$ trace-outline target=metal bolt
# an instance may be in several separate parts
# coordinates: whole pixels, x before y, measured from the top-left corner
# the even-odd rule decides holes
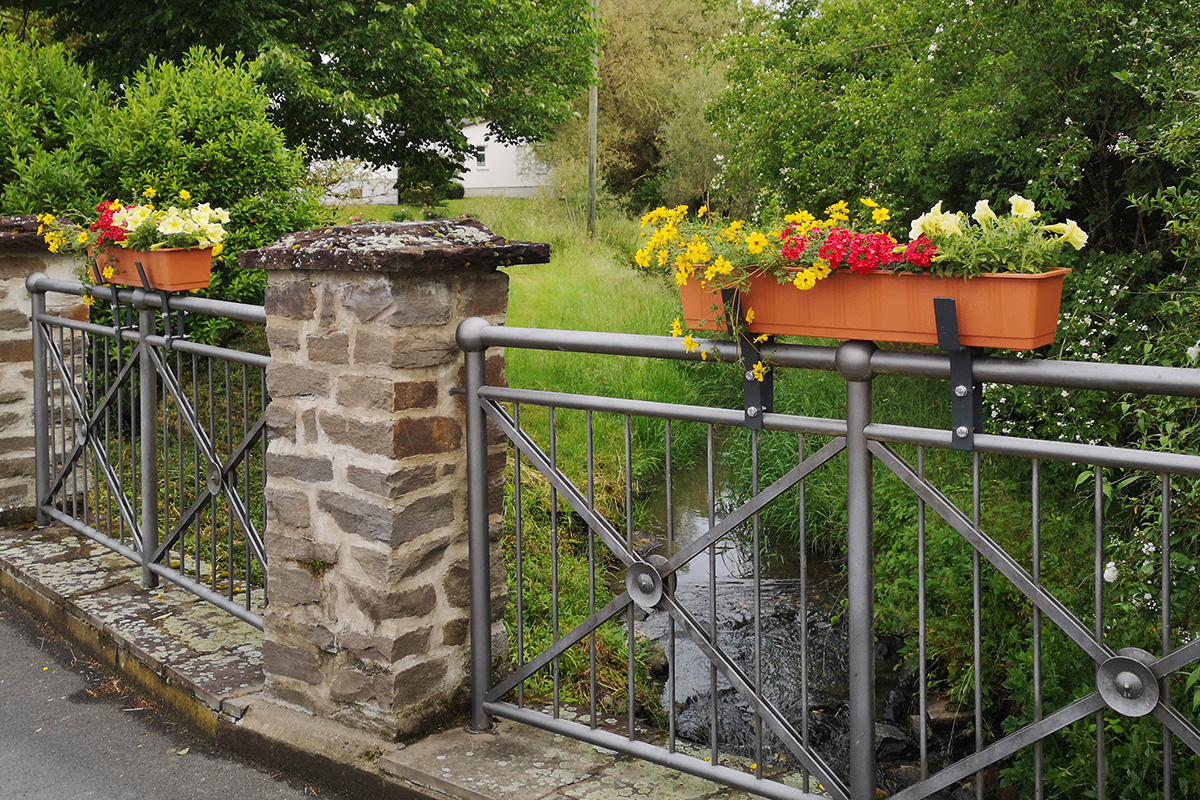
[[[758,408],[754,406],[749,406],[751,407],[747,407],[746,412],[747,416],[753,418],[757,416],[759,412]]]
[[[1117,675],[1115,682],[1119,692],[1125,699],[1137,699],[1142,696],[1144,689],[1143,683],[1139,677],[1131,672],[1123,671]]]
[[[967,386],[963,385],[959,385],[954,388],[954,394],[958,397],[965,397],[969,394],[969,390]]]
[[[747,370],[745,373],[745,380],[755,380],[755,376],[752,370]]]
[[[970,433],[970,429],[965,426],[960,426],[953,431],[957,437],[963,439],[967,438]]]
[[[637,577],[638,587],[645,593],[649,593],[654,587],[654,582],[650,575],[646,574],[642,574]]]

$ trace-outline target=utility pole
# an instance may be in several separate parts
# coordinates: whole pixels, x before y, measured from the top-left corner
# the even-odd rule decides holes
[[[598,115],[599,45],[592,52],[593,79],[589,89],[588,148],[588,188],[587,211],[587,227],[589,238],[596,238],[597,159],[598,143],[597,120]],[[599,17],[598,0],[591,0],[591,17],[594,25],[598,25]]]

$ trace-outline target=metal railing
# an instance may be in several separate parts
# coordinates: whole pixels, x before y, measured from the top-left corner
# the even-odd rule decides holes
[[[1195,790],[1200,739],[1194,702],[1200,631],[1182,628],[1171,612],[1192,605],[1174,589],[1197,548],[1178,538],[1179,523],[1193,531],[1196,519],[1176,519],[1172,485],[1194,489],[1200,455],[974,433],[972,451],[955,453],[961,432],[874,422],[873,381],[881,375],[945,381],[953,374],[950,355],[882,350],[861,341],[835,347],[768,345],[762,358],[777,367],[838,373],[845,382],[845,419],[764,413],[744,436],[751,441],[752,489],[737,508],[719,510],[717,440],[749,427],[746,411],[492,386],[485,383],[485,351],[497,347],[698,361],[669,337],[501,327],[472,318],[459,327],[459,344],[465,352],[472,606],[472,727],[485,730],[493,717],[508,718],[769,797],[876,799],[877,788],[904,800],[944,796],[953,789],[990,797],[1002,770],[1026,769],[1030,797],[1065,796],[1046,777],[1047,759],[1082,746],[1090,774],[1074,774],[1070,796],[1108,797],[1115,783],[1129,788],[1127,775],[1108,774],[1109,757],[1129,762],[1129,730],[1147,720],[1161,742],[1143,746],[1136,759],[1150,777],[1136,796],[1170,798],[1176,784]],[[912,602],[917,620],[906,644],[916,699],[909,770],[881,785],[877,747],[876,532],[873,492],[892,475],[908,489],[914,509]],[[814,588],[806,551],[806,483],[836,462],[844,462],[845,616],[835,624],[845,632],[845,709],[831,713],[811,698],[808,669],[816,643],[805,605]],[[684,425],[702,425],[706,442],[707,530],[687,543],[675,541],[668,521],[666,556],[647,555],[635,538],[629,421],[661,419],[666,442],[664,468],[667,506],[672,504],[672,431]],[[1104,515],[1119,472],[1153,480],[1161,489],[1154,511],[1162,518],[1142,570],[1162,588],[1144,601],[1162,612],[1139,639],[1106,596],[1110,523]],[[976,356],[968,366],[972,382],[1200,398],[1200,370]],[[759,520],[771,504],[799,505],[798,624],[778,629],[798,641],[802,677],[794,691],[767,686],[779,669],[775,638],[764,635],[764,584]],[[492,678],[487,427],[499,428],[512,446],[513,586],[515,660],[512,672]],[[1086,570],[1074,579],[1090,603],[1063,602],[1043,580],[1043,571],[1071,561],[1043,544],[1043,484],[1051,466],[1088,492],[1081,532],[1071,537]],[[663,690],[665,720],[651,726],[638,711],[642,635],[634,632],[644,615],[661,620],[669,669]],[[594,425],[609,414],[625,429],[624,504],[596,500]],[[930,598],[943,578],[930,567],[929,544],[937,525],[955,542],[970,578],[969,607],[930,609]],[[749,595],[739,595],[741,622],[754,636],[736,641],[716,623],[736,587],[713,577],[721,551],[729,546],[748,551]],[[1013,520],[988,521],[989,468],[1028,484],[1028,515],[1013,534]],[[524,532],[523,478],[531,468],[549,486],[549,555]],[[987,611],[1002,593],[1028,616],[1005,634],[1019,638],[1031,661],[1020,665],[985,626]],[[957,685],[966,732],[937,754],[929,707]],[[781,434],[798,443],[794,464],[766,487],[759,487],[759,438]],[[677,654],[686,645],[708,660],[708,680],[693,681],[685,691],[706,700],[697,719],[685,720]],[[586,464],[559,464],[555,415],[581,415],[587,442]],[[934,614],[963,628],[962,657],[950,660],[960,674],[948,674],[929,650]],[[621,686],[597,677],[597,647],[616,639],[627,642],[628,664]],[[523,620],[530,601],[548,591],[553,607],[547,646],[537,651]],[[927,460],[936,454],[964,465],[965,482],[943,491],[928,474]],[[987,698],[999,668],[1026,687],[1026,701]],[[588,610],[568,624],[565,586],[570,579],[587,581]],[[563,702],[564,665],[572,657],[588,676],[576,689],[586,700]],[[571,577],[558,568],[568,547],[586,553],[587,575]],[[703,342],[708,361],[736,362],[740,352],[733,342]],[[733,696],[746,713],[746,745],[729,744]],[[698,564],[709,578],[684,598],[681,580]],[[583,541],[571,540],[562,505],[585,531]],[[829,736],[828,716],[847,716],[844,734]],[[522,422],[522,411],[540,418],[539,434]],[[550,559],[549,569],[534,573],[537,558]]]
[[[188,320],[206,316],[262,325],[266,319],[262,307],[159,292],[95,286],[85,290],[111,310],[109,325],[47,313],[46,293],[83,296],[85,288],[77,282],[53,280],[38,272],[26,281],[32,299],[37,511],[40,523],[53,519],[119,553],[142,567],[142,586],[151,588],[163,577],[260,629],[266,598],[265,510],[263,500],[263,473],[265,450],[265,371],[269,356],[193,342],[187,336]]]

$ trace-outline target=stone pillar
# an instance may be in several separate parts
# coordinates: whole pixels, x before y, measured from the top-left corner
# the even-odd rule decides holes
[[[36,272],[43,272],[54,279],[69,280],[76,278],[76,263],[72,254],[49,254],[41,236],[37,234],[38,224],[33,216],[0,217],[0,525],[23,523],[33,519],[35,502],[32,357],[33,350],[29,295],[25,287],[25,278]],[[76,295],[51,295],[47,297],[47,311],[79,320],[87,318],[87,309]]]
[[[265,303],[270,351],[266,500],[269,594],[263,651],[267,698],[398,739],[421,731],[467,706],[469,637],[465,423],[463,399],[450,391],[463,385],[463,359],[455,344],[456,325],[471,315],[502,323],[507,309],[507,277],[497,266],[548,261],[548,245],[504,241],[473,220],[418,223],[368,223],[293,234],[261,250],[241,253],[241,267],[269,269]],[[492,471],[494,638],[501,637],[506,581],[498,546],[505,444],[493,437],[489,455]],[[503,381],[502,354],[488,361],[491,381]]]

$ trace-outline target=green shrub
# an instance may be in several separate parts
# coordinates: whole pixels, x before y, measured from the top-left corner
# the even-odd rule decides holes
[[[76,64],[62,45],[35,45],[8,37],[0,39],[0,138],[0,209],[9,214],[92,207],[98,201],[104,182],[114,173],[107,159],[110,108],[104,103],[110,91],[105,84],[94,82],[90,69]]]
[[[255,80],[254,69],[241,58],[226,59],[218,53],[195,48],[180,65],[151,63],[123,83],[125,93],[114,100],[106,84],[92,82],[90,70],[76,64],[60,45],[43,46],[0,39],[0,99],[10,111],[0,115],[0,199],[4,213],[66,212],[93,208],[101,199],[141,200],[146,189],[153,188],[158,198],[170,198],[186,188],[197,200],[227,209],[231,217],[223,254],[215,260],[212,285],[205,294],[239,302],[261,303],[266,276],[237,269],[238,251],[263,246],[292,231],[313,227],[320,219],[316,195],[304,187],[305,173],[302,152],[287,149],[281,133],[267,118],[269,99]],[[200,322],[199,338],[211,340],[232,324],[218,319]]]

